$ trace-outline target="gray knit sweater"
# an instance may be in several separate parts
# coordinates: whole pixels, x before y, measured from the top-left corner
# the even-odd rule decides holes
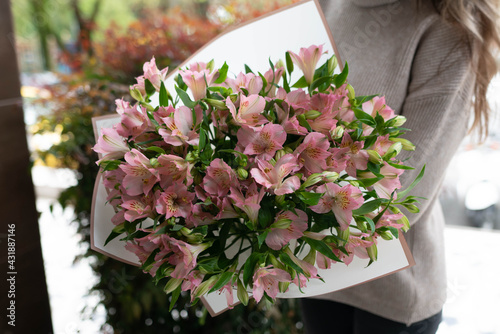
[[[420,214],[408,215],[413,227],[405,236],[416,262],[416,266],[368,283],[319,297],[348,304],[392,320],[410,324],[431,316],[441,310],[446,298],[446,282],[443,237],[444,220],[438,200],[438,193],[448,164],[466,133],[474,77],[470,62],[470,51],[456,29],[444,23],[429,3],[417,8],[415,0],[319,0],[342,58],[350,64],[349,82],[354,86],[357,95],[383,94],[391,108],[408,119],[405,126],[413,130],[404,136],[418,147],[407,162],[417,170],[405,173],[402,184],[407,186],[416,176],[422,166],[426,163],[426,174],[421,183],[413,190],[413,194],[429,198],[420,205]]]

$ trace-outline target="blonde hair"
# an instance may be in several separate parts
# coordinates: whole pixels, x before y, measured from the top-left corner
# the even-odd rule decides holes
[[[445,20],[457,26],[463,31],[471,46],[473,67],[476,73],[476,83],[474,89],[474,97],[473,104],[474,116],[470,131],[476,130],[481,141],[484,141],[488,134],[488,126],[491,110],[486,97],[488,87],[491,80],[498,70],[498,65],[495,57],[497,52],[500,48],[500,36],[499,25],[500,9],[499,0],[432,0],[436,9]]]

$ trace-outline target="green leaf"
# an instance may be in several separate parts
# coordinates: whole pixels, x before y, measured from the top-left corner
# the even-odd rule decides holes
[[[382,202],[382,200],[380,199],[376,199],[368,202],[365,202],[361,207],[352,211],[353,214],[356,215],[364,215],[370,213],[379,208]]]
[[[198,262],[198,267],[203,270],[209,273],[212,273],[221,269],[218,266],[218,258],[212,257],[211,258],[205,259],[201,261]]]
[[[304,114],[302,114],[297,116],[297,120],[298,120],[300,125],[304,127],[310,132],[312,132],[313,131],[310,125],[307,121]]]
[[[319,201],[323,195],[323,193],[302,192],[301,192],[298,192],[296,193],[298,198],[307,205],[310,206],[317,205]]]
[[[302,237],[303,240],[309,244],[312,248],[331,259],[337,262],[342,262],[333,252],[331,248],[325,243],[322,241],[309,238],[305,237]]]
[[[289,266],[299,273],[305,275],[303,269],[294,262],[293,261],[287,253],[281,252],[279,256],[280,260],[285,264]]]
[[[185,106],[189,108],[194,108],[197,104],[197,102],[192,101],[188,94],[177,86],[175,88],[178,95],[182,101]]]
[[[365,102],[372,100],[375,97],[379,96],[378,94],[376,95],[358,96],[354,99],[355,105],[358,106],[364,103]]]
[[[214,82],[214,83],[219,84],[223,83],[226,79],[227,78],[228,66],[226,62],[224,62],[224,64],[220,70],[219,71],[219,76]]]
[[[250,73],[254,73],[249,66],[245,64],[244,66],[245,70],[246,75],[247,74]]]
[[[181,293],[181,291],[182,285],[180,285],[172,292],[170,305],[169,308],[169,312],[171,312]]]
[[[101,161],[99,165],[103,170],[104,171],[110,171],[118,169],[119,165],[123,162],[119,160],[103,160],[105,161]]]
[[[382,179],[384,178],[382,177],[375,177],[377,178],[360,179],[357,180],[366,188],[371,186]]]
[[[221,268],[226,268],[230,266],[233,261],[229,260],[226,256],[224,252],[222,252],[219,256],[217,263],[218,267]]]
[[[157,248],[155,249],[154,249],[143,264],[142,263],[141,269],[146,271],[147,268],[155,262],[155,257],[160,250],[161,249]]]
[[[293,72],[294,68],[294,64],[292,60],[289,52],[287,51],[285,55],[286,61],[286,65],[288,74],[291,74]]]
[[[145,90],[147,95],[149,96],[153,95],[156,91],[156,90],[154,86],[149,79],[145,79]]]
[[[352,108],[357,119],[361,121],[363,123],[375,128],[376,127],[376,123],[373,117],[362,110],[358,108]]]
[[[415,180],[411,183],[409,187],[403,191],[399,192],[398,193],[398,199],[402,199],[403,198],[420,182],[424,175],[426,166],[424,165]]]
[[[387,162],[389,165],[393,167],[398,169],[409,170],[413,170],[416,168],[413,168],[413,167],[400,164],[389,162]]]
[[[264,242],[267,236],[270,231],[269,229],[266,229],[263,233],[259,234],[257,238],[258,239],[258,243],[259,247],[260,248]]]
[[[188,87],[187,86],[183,80],[181,75],[179,74],[178,74],[175,79],[175,81],[180,89],[185,90],[183,91],[187,90]]]
[[[326,76],[324,77],[319,78],[312,83],[310,87],[310,91],[312,91],[318,87],[324,84],[328,84],[328,87],[332,80],[332,77],[330,76]]]
[[[308,84],[304,76],[302,76],[297,82],[292,85],[293,88],[304,88],[308,87]]]
[[[175,232],[181,230],[184,226],[179,224],[175,224],[170,230],[173,232]]]
[[[113,229],[113,230],[109,235],[106,240],[104,246],[105,246],[111,241],[119,236],[125,232],[125,229],[124,229],[120,232],[115,232],[115,229]]]
[[[252,278],[254,273],[255,268],[257,264],[260,260],[261,258],[261,254],[259,253],[252,253],[247,259],[244,265],[243,279],[243,283],[247,286]]]
[[[155,146],[149,146],[151,147],[147,147],[146,150],[151,151],[158,152],[156,153],[162,154],[166,154],[166,153],[162,148]]]
[[[159,96],[159,105],[163,107],[168,106],[168,93],[166,89],[163,81],[162,80],[161,84]]]
[[[342,72],[336,76],[335,77],[333,80],[334,85],[338,88],[342,86],[345,82],[347,78],[349,70],[347,61]]]
[[[261,227],[264,228],[268,227],[272,222],[274,215],[274,205],[273,201],[267,200],[268,201],[265,200],[261,201],[261,207],[258,213],[258,221]]]
[[[288,94],[290,92],[290,88],[286,73],[284,73],[283,76],[283,87]]]
[[[223,272],[225,273],[221,274],[219,279],[212,288],[209,292],[210,293],[216,291],[220,289],[229,282],[229,280],[233,277],[234,273],[235,272]]]

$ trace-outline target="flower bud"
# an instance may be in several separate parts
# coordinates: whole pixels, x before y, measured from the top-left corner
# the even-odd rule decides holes
[[[282,59],[279,59],[277,63],[275,64],[275,68],[279,69],[279,68],[283,67],[284,69],[285,65]]]
[[[355,97],[355,92],[353,87],[349,84],[347,84],[348,95],[347,95],[349,99],[354,99]]]
[[[343,137],[344,131],[344,127],[342,126],[337,126],[336,128],[331,131],[331,133],[330,133],[333,139],[339,139]]]
[[[214,61],[213,59],[209,61],[206,65],[206,70],[207,68],[210,72],[211,73],[213,71],[214,67]]]
[[[323,180],[323,178],[322,173],[312,173],[301,186],[302,189],[312,186]]]
[[[276,161],[280,159],[282,157],[288,153],[283,149],[281,149],[277,151],[274,157],[274,158]]]
[[[186,156],[186,161],[191,162],[193,162],[197,160],[197,153],[196,155],[195,151],[190,151],[192,152],[188,152]]]
[[[224,101],[213,99],[208,99],[208,98],[204,100],[210,105],[219,110],[226,110],[228,109]]]
[[[151,166],[154,168],[158,166],[159,164],[158,160],[156,159],[158,158],[151,158],[150,161]]]
[[[272,157],[269,161],[269,163],[273,166],[277,165],[276,164],[276,160],[273,158]]]
[[[403,204],[403,205],[409,212],[414,213],[418,213],[420,211],[418,207],[416,205],[412,204]]]
[[[246,169],[239,167],[237,170],[237,175],[240,180],[244,180],[248,178],[248,171]]]
[[[203,282],[194,290],[193,294],[192,294],[195,299],[204,295],[210,291],[210,290],[220,277],[219,276],[221,275],[216,275],[212,276],[207,280]]]
[[[383,159],[382,158],[378,152],[374,150],[366,150],[369,156],[369,161],[376,164],[381,164],[383,163]]]
[[[241,280],[238,277],[237,284],[237,298],[240,300],[242,304],[246,306],[247,305],[249,300],[248,293],[243,284]]]
[[[376,261],[378,256],[378,251],[377,246],[376,244],[370,245],[372,246],[367,247],[367,251],[368,255],[372,261]]]
[[[338,233],[338,237],[346,242],[349,240],[350,232],[349,228],[348,228],[344,230],[342,230]]]
[[[372,261],[376,261],[378,256],[378,251],[377,246],[374,242],[372,245],[366,248],[369,257]],[[366,240],[373,241],[372,237],[368,237],[370,238],[366,238]]]
[[[275,202],[280,205],[283,204],[284,204],[285,200],[285,195],[279,195],[275,197]]]
[[[306,256],[305,256],[303,260],[308,263],[312,265],[314,265],[316,261],[316,251],[313,249],[312,248]]]
[[[406,121],[406,117],[401,115],[399,115],[395,117],[395,121],[394,125],[395,127],[399,127],[403,125]]]
[[[333,75],[334,71],[338,64],[338,62],[336,57],[334,54],[327,62],[327,70],[329,74],[329,75]]]
[[[286,154],[290,154],[293,153],[293,149],[291,149],[291,148],[287,146],[287,147],[284,148]]]
[[[408,151],[414,151],[415,149],[415,145],[408,140],[403,138],[391,138],[392,141],[401,143],[402,145],[402,149]]]
[[[322,115],[322,113],[318,111],[314,110],[309,110],[303,115],[305,115],[305,119],[312,120],[316,119],[317,118]]]
[[[279,291],[282,293],[286,292],[288,290],[290,283],[291,282],[280,282],[278,283]]]
[[[387,231],[382,231],[376,232],[385,240],[392,240],[393,238],[393,236],[391,232],[386,230]]]
[[[356,180],[348,180],[349,183],[353,186],[357,188],[361,187],[360,186],[360,183]]]
[[[135,89],[130,89],[130,93],[131,97],[135,99],[135,100],[140,102],[144,101],[144,99],[141,93],[138,88],[133,88]]]
[[[333,182],[337,180],[339,176],[339,174],[335,172],[327,171],[326,171],[322,173],[322,174],[324,181],[329,182]]]
[[[182,283],[183,281],[183,279],[173,278],[172,276],[163,289],[166,294],[170,293],[177,289]]]
[[[282,229],[286,229],[291,226],[292,220],[290,219],[279,219],[279,220],[272,224],[271,227],[272,228]]]
[[[398,225],[399,224],[403,224],[403,227],[401,228],[403,232],[407,232],[410,228],[410,224],[408,219],[404,214],[403,217],[397,220]]]
[[[396,142],[390,146],[386,153],[383,157],[385,159],[390,159],[393,157],[397,156],[401,151],[403,146],[402,145],[400,142]]]

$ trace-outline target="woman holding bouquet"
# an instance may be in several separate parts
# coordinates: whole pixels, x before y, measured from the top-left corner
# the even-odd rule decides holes
[[[321,0],[321,4],[343,61],[347,61],[352,69],[348,79],[359,95],[384,93],[389,105],[408,120],[404,126],[413,130],[405,136],[420,149],[409,156],[408,162],[417,172],[426,163],[426,175],[412,193],[428,198],[422,202],[420,214],[408,214],[412,227],[405,236],[417,264],[411,268],[368,283],[313,299],[303,299],[304,322],[308,333],[435,333],[441,320],[441,311],[446,298],[446,280],[443,237],[444,220],[438,200],[439,190],[446,168],[466,133],[469,121],[482,137],[486,136],[489,111],[486,95],[487,88],[497,68],[493,52],[500,46],[500,36],[497,24],[499,16],[498,0],[363,0],[333,1]],[[406,187],[417,175],[408,171],[401,180]],[[331,316],[342,320],[332,322]]]

